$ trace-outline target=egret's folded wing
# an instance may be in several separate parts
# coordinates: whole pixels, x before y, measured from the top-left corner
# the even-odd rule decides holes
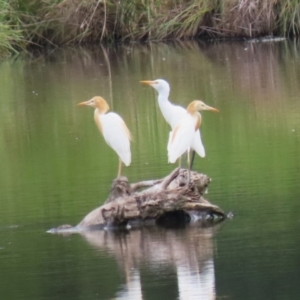
[[[190,148],[195,135],[194,122],[192,118],[188,117],[187,118],[183,118],[179,123],[173,130],[169,140],[168,147],[168,158],[170,163],[174,163],[182,154]]]
[[[130,133],[124,121],[118,114],[112,112],[104,115],[95,116],[96,123],[100,130],[101,130],[105,140],[110,147],[116,152],[126,166],[130,165],[131,161],[130,141],[131,137],[130,138]]]

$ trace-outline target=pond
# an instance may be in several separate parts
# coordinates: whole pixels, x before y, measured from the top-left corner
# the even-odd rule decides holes
[[[12,300],[25,299],[65,299],[298,299],[300,292],[300,237],[300,194],[299,183],[300,161],[300,44],[296,41],[283,41],[275,43],[265,42],[202,42],[136,44],[105,48],[105,47],[59,49],[44,55],[39,55],[2,62],[0,66],[0,153],[1,161],[0,184],[0,299]],[[227,212],[232,211],[235,217],[214,227],[204,228],[198,225],[178,229],[151,227],[119,232],[101,231],[63,236],[47,234],[46,230],[66,223],[76,225],[89,212],[103,202],[117,173],[118,157],[105,143],[94,124],[92,108],[76,106],[98,94],[106,99],[112,109],[122,116],[132,133],[132,164],[122,170],[131,182],[164,177],[176,166],[167,163],[166,145],[170,128],[161,115],[157,102],[157,95],[152,87],[141,85],[138,81],[165,78],[171,85],[170,100],[185,107],[194,99],[201,99],[207,104],[219,109],[220,113],[202,112],[201,132],[206,151],[206,158],[196,157],[194,168],[212,178],[207,199]]]

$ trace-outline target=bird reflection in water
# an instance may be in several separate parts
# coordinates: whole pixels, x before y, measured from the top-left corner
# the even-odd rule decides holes
[[[116,299],[143,299],[143,281],[148,284],[149,278],[142,278],[140,271],[140,266],[147,264],[156,274],[155,280],[163,282],[165,279],[160,272],[157,271],[161,265],[176,270],[177,280],[177,287],[174,286],[174,290],[178,292],[178,299],[204,299],[209,300],[216,299],[214,266],[213,255],[214,248],[213,239],[214,234],[219,225],[212,227],[203,228],[198,225],[188,226],[184,230],[180,229],[151,228],[135,229],[128,232],[121,233],[102,231],[90,231],[82,232],[83,237],[94,247],[108,252],[113,255],[117,262],[125,273],[126,282],[122,290],[116,294]]]

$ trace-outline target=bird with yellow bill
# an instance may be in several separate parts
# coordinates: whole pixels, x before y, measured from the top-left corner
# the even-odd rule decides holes
[[[170,87],[168,82],[162,79],[157,79],[155,80],[148,80],[139,82],[145,84],[152,86],[158,93],[158,104],[160,108],[161,112],[167,123],[172,127],[172,131],[181,119],[186,113],[186,109],[178,105],[173,104],[169,100]],[[200,130],[197,129],[194,139],[190,147],[197,152],[200,157],[205,157],[205,150],[201,138]],[[188,152],[188,164],[190,164],[189,151]]]
[[[113,112],[106,113],[109,111],[109,106],[103,98],[99,96],[95,96],[90,100],[83,102],[79,103],[78,106],[89,106],[95,108],[94,115],[94,119],[97,126],[99,130],[102,134],[106,142],[117,154],[119,158],[118,177],[121,175],[122,166],[122,162],[127,166],[129,166],[131,162],[131,155],[130,146],[131,136],[130,132],[122,118],[117,114]]]
[[[199,111],[208,110],[216,112],[220,112],[215,108],[211,107],[207,105],[203,102],[199,100],[195,100],[188,105],[186,114],[179,121],[170,134],[168,144],[168,161],[171,163],[175,163],[178,158],[185,152],[189,150],[192,146],[197,131],[200,127],[202,119]]]

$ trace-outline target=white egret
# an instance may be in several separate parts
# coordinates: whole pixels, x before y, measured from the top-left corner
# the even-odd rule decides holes
[[[160,79],[150,81],[148,80],[139,82],[152,86],[158,93],[158,103],[161,111],[167,123],[172,127],[172,131],[178,123],[182,117],[186,115],[186,109],[180,106],[172,104],[168,99],[170,91],[170,87],[167,81]],[[205,157],[205,150],[201,140],[200,130],[198,129],[196,132],[194,139],[190,147],[195,150],[200,157]],[[189,151],[188,153],[188,163],[189,161]],[[172,133],[170,131],[170,136]]]
[[[90,100],[83,102],[79,103],[78,106],[90,106],[95,108],[94,114],[94,118],[97,126],[99,130],[102,134],[107,144],[116,152],[119,157],[118,178],[121,174],[122,162],[127,166],[129,166],[131,162],[131,158],[130,143],[131,137],[130,132],[122,118],[117,114],[113,112],[106,113],[109,109],[107,102],[103,98],[99,96],[95,96]]]
[[[199,128],[201,124],[201,114],[198,112],[204,110],[209,110],[213,111],[218,112],[218,110],[205,104],[205,103],[199,100],[195,100],[188,105],[186,114],[184,115],[172,131],[172,132],[169,138],[168,149],[168,159],[170,163],[174,163],[184,152],[188,151],[190,147],[192,147],[193,142],[195,138],[196,132]]]

